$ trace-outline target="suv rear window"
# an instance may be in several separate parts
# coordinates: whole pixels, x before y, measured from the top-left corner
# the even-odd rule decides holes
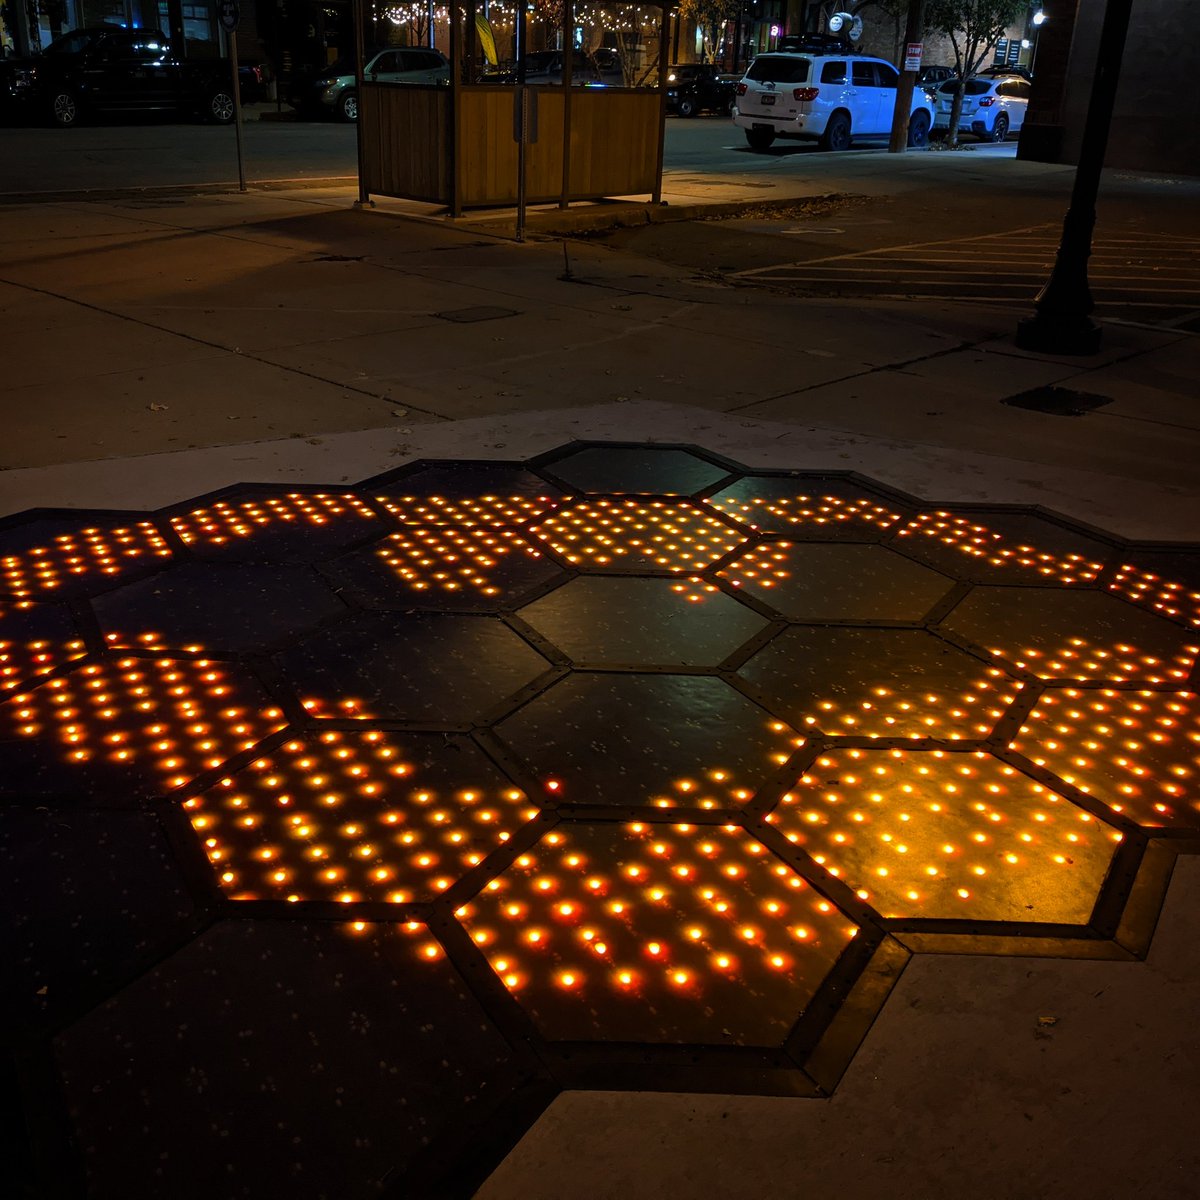
[[[965,82],[964,95],[971,96],[983,95],[990,90],[991,82],[986,80],[972,79]],[[940,93],[946,95],[953,95],[955,90],[958,85],[958,81],[948,81],[939,88]]]
[[[796,58],[777,55],[760,55],[751,63],[746,75],[747,79],[762,82],[787,83],[807,83],[812,61],[805,58]]]

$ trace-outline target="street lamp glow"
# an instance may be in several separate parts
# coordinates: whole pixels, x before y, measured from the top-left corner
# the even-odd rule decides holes
[[[1047,19],[1045,12],[1039,9],[1032,17],[1032,22],[1034,26],[1041,26]]]

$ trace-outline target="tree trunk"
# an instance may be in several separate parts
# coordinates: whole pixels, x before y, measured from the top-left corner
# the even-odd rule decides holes
[[[951,148],[957,147],[959,134],[959,123],[963,106],[964,94],[966,80],[960,77],[955,88],[946,139],[946,145]]]

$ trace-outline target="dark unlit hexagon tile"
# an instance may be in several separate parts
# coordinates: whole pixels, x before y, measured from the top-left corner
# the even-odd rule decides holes
[[[454,1130],[466,1105],[510,1093],[519,1075],[512,1052],[441,955],[424,958],[428,935],[410,938],[387,927],[370,927],[356,936],[344,925],[230,921],[217,926],[59,1035],[54,1043],[75,1136],[83,1156],[91,1195],[128,1196],[132,1191],[183,1200],[222,1196],[367,1197],[390,1170],[401,1171],[430,1139]]]
[[[306,630],[346,610],[344,605],[313,569],[307,567],[180,563],[154,578],[133,583],[92,602],[109,646],[116,648],[154,648],[236,652],[257,649]]]
[[[721,575],[790,619],[823,622],[920,621],[954,585],[954,581],[882,546],[813,544],[777,542],[762,544],[721,571]]]
[[[1160,618],[1109,593],[1050,589],[977,587],[956,606],[941,626],[1013,665],[1029,669],[1045,680],[1056,679],[1125,682],[1184,682],[1196,662],[1200,636]]]
[[[435,724],[472,723],[549,669],[551,665],[499,619],[484,616],[429,614],[363,614],[315,634],[277,657],[283,672],[313,715],[324,717],[383,718]]]
[[[580,576],[522,610],[520,616],[577,663],[652,666],[715,666],[766,626],[766,620],[710,584],[697,580],[683,581]]]
[[[750,799],[756,789],[776,773],[797,746],[796,732],[778,721],[719,679],[691,675],[573,674],[497,725],[497,733],[526,761],[558,802],[582,804],[734,807]]]
[[[984,737],[990,732],[1015,694],[1015,682],[996,667],[992,667],[922,630],[845,628],[839,629],[796,626],[782,632],[737,671],[763,706],[803,731],[817,726],[823,733],[882,737],[962,739]]]
[[[69,1000],[77,988],[90,986],[98,976],[120,972],[179,935],[193,908],[157,818],[147,813],[105,811],[26,809],[8,806],[0,810],[0,903],[7,917],[0,925],[0,956],[6,964],[0,994],[10,1016],[26,1017]]]
[[[644,447],[591,447],[581,449],[546,466],[545,473],[583,492],[600,494],[693,495],[725,478],[729,472],[683,449]]]

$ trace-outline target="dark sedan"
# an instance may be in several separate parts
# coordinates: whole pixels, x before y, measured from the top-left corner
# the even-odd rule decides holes
[[[715,65],[695,63],[671,65],[667,77],[667,111],[683,117],[692,117],[704,111],[727,115],[732,111],[736,97],[736,85],[741,76],[719,74]]]

